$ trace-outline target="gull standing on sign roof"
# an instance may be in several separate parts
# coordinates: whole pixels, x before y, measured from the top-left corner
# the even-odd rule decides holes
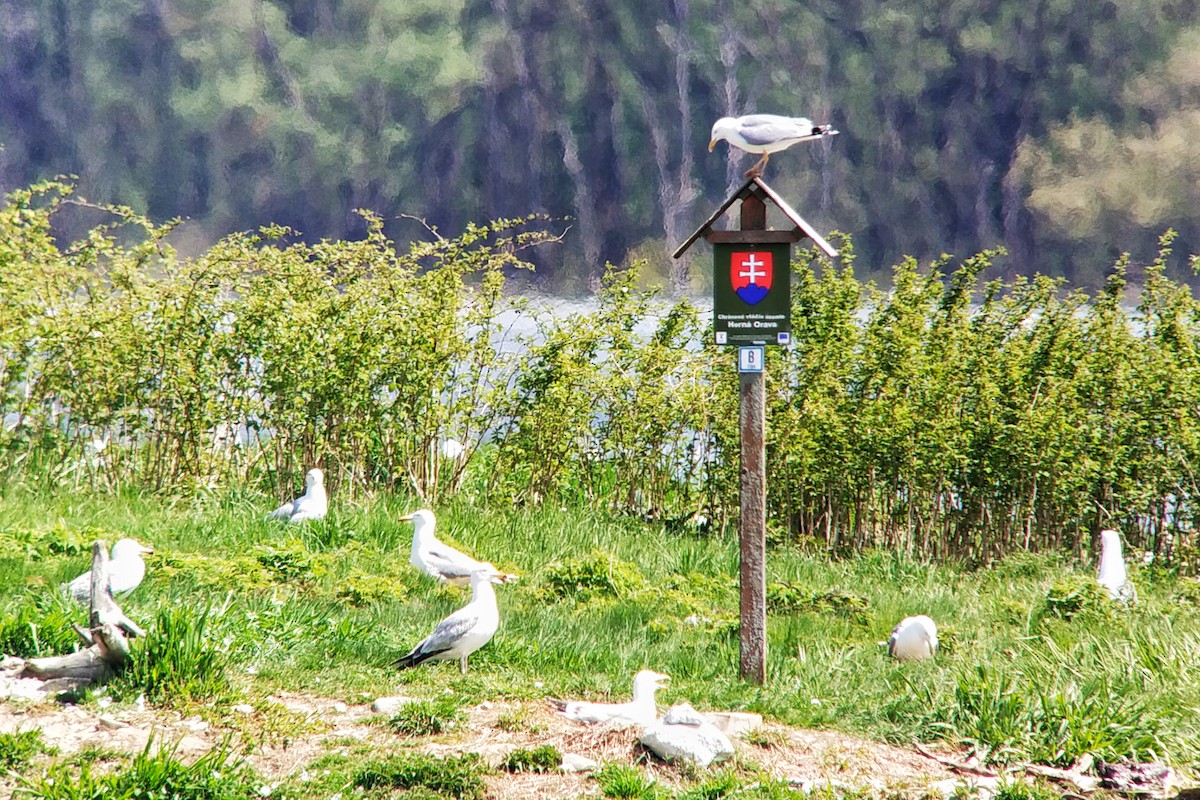
[[[285,503],[268,515],[267,519],[281,519],[293,523],[298,523],[308,520],[319,520],[324,518],[327,512],[328,504],[326,492],[323,483],[323,472],[318,468],[312,468],[306,475],[306,489],[305,493],[293,501]]]
[[[755,114],[738,117],[723,117],[712,126],[709,148],[710,153],[718,141],[723,139],[743,151],[761,154],[760,160],[746,173],[747,177],[760,177],[771,153],[783,150],[799,142],[814,140],[839,134],[831,125],[815,125],[809,118],[784,116],[769,114]]]
[[[400,669],[411,668],[427,661],[459,659],[461,673],[466,674],[468,656],[489,642],[499,628],[499,618],[497,600],[492,584],[502,582],[494,570],[480,569],[471,573],[470,580],[472,595],[470,602],[441,621],[432,633],[394,663]]]

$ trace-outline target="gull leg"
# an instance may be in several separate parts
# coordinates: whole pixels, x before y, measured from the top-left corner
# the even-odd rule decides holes
[[[467,674],[467,656],[465,655],[460,657],[460,669],[462,674]]]
[[[761,176],[764,169],[769,158],[769,153],[764,152],[760,160],[745,173],[746,177],[757,177]]]

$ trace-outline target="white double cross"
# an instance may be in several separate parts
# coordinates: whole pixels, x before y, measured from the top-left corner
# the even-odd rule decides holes
[[[757,271],[756,268],[765,266],[765,262],[758,260],[756,254],[751,253],[748,258],[744,260],[741,266],[750,268],[749,270],[739,272],[739,278],[749,278],[750,285],[758,285],[756,277],[764,277],[767,275],[766,271]]]

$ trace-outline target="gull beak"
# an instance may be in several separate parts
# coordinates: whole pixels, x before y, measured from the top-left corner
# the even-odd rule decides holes
[[[409,514],[404,516],[399,517],[397,521],[404,522],[411,522],[415,516],[413,514]]]
[[[153,555],[155,551],[154,551],[152,547],[142,546],[141,551],[142,554]]]
[[[710,143],[708,147],[709,152],[712,152],[718,140],[714,139],[710,141]]]

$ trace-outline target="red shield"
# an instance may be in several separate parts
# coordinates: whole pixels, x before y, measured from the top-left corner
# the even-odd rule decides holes
[[[735,252],[731,254],[730,276],[733,289],[742,301],[750,305],[758,304],[768,293],[772,284],[773,274],[773,260],[771,252]]]

